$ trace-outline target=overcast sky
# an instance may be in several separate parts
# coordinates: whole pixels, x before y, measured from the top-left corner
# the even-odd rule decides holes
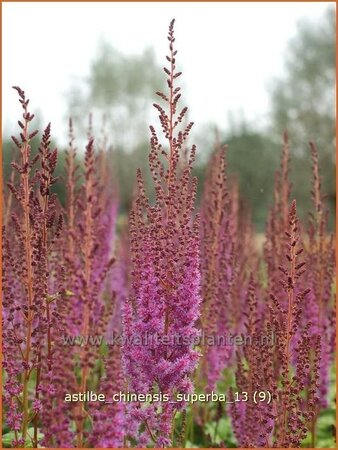
[[[158,60],[162,65],[167,49],[167,28],[171,19],[176,18],[176,42],[178,50],[178,67],[183,70],[183,81],[191,119],[198,125],[213,121],[221,128],[225,128],[230,110],[238,117],[242,116],[262,127],[266,123],[269,106],[268,87],[272,78],[282,73],[287,42],[295,35],[297,22],[303,18],[309,18],[314,24],[332,2],[267,2],[257,3],[235,2],[213,3],[209,2],[189,3],[118,3],[84,2],[16,3],[4,2],[3,7],[3,124],[6,133],[12,131],[12,127],[21,112],[12,85],[20,85],[31,100],[31,109],[40,111],[44,122],[51,121],[54,134],[60,143],[64,143],[66,134],[65,116],[67,100],[66,93],[73,81],[86,76],[99,39],[104,37],[117,49],[128,54],[138,54],[147,46],[153,46]]]

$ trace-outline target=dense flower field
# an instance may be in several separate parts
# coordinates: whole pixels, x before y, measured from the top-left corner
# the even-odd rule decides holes
[[[287,131],[282,138],[280,167],[275,175],[274,200],[267,214],[264,248],[257,247],[249,208],[245,208],[235,179],[229,179],[227,169],[227,148],[216,138],[214,151],[209,161],[200,206],[196,204],[197,179],[192,175],[197,148],[187,143],[193,123],[186,120],[187,108],[180,106],[181,89],[179,83],[173,20],[169,26],[167,64],[164,68],[167,84],[167,92],[156,92],[160,102],[154,104],[159,116],[159,128],[150,127],[149,167],[153,186],[146,186],[142,172],[135,173],[135,193],[129,217],[117,231],[118,192],[109,162],[106,139],[96,138],[90,123],[83,161],[77,148],[73,123],[69,121],[69,142],[62,180],[54,176],[59,151],[51,146],[51,125],[47,125],[41,136],[31,126],[33,117],[25,91],[15,86],[23,112],[15,137],[11,179],[4,188],[3,247],[3,365],[4,447],[96,448],[137,447],[302,447],[333,446],[333,431],[328,424],[333,398],[331,390],[335,348],[334,256],[335,238],[328,230],[328,211],[321,188],[321,178],[316,143],[309,143],[309,157],[312,161],[312,209],[307,223],[300,223],[289,179],[292,152]],[[55,183],[63,183],[67,189],[66,204],[62,204],[53,190]],[[31,150],[37,138],[40,142],[37,153]]]

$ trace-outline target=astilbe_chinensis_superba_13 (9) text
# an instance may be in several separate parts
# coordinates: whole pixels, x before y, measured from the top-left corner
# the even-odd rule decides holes
[[[123,349],[123,363],[128,390],[141,394],[165,393],[173,402],[160,400],[147,404],[135,403],[128,406],[130,439],[136,441],[139,446],[153,445],[159,447],[174,445],[173,425],[176,413],[185,408],[184,402],[175,402],[175,393],[190,393],[193,389],[191,375],[198,362],[199,354],[194,348],[194,342],[198,336],[196,321],[199,316],[200,297],[199,290],[200,277],[199,270],[199,218],[193,214],[197,180],[191,176],[196,146],[192,147],[188,159],[184,161],[183,147],[193,124],[189,123],[181,130],[181,123],[187,111],[186,106],[178,113],[178,104],[181,94],[175,80],[182,74],[176,70],[176,56],[173,20],[170,24],[168,37],[169,43],[168,68],[163,68],[167,76],[168,93],[156,92],[166,106],[154,105],[157,110],[167,147],[162,146],[154,127],[150,127],[151,134],[149,160],[149,165],[155,190],[155,200],[152,204],[147,196],[141,171],[137,171],[138,193],[130,217],[130,233],[132,272],[132,294],[124,306],[124,325],[125,343]]]
[[[64,297],[62,265],[56,265],[50,256],[59,243],[63,220],[57,198],[51,191],[51,187],[58,179],[54,176],[57,160],[57,150],[50,149],[50,124],[46,127],[37,153],[32,155],[31,142],[38,132],[29,130],[34,115],[29,112],[27,99],[23,90],[15,86],[23,112],[23,120],[18,122],[21,129],[20,138],[12,137],[18,151],[19,159],[11,164],[16,173],[8,187],[15,201],[11,203],[11,211],[4,211],[12,220],[3,231],[3,318],[4,390],[3,398],[7,417],[7,424],[13,434],[12,447],[38,446],[39,442],[38,424],[42,411],[43,400],[41,394],[51,395],[53,388],[50,376],[53,365],[53,356],[51,336],[52,330],[58,329],[60,316],[57,305],[62,304]],[[58,297],[57,304],[51,301]],[[41,380],[46,375],[45,381]]]

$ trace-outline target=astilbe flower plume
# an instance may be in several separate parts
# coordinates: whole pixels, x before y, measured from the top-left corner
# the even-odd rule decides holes
[[[202,387],[210,391],[214,390],[218,381],[222,379],[223,369],[232,365],[234,356],[233,347],[227,343],[226,338],[230,336],[239,334],[243,332],[246,294],[246,288],[249,282],[249,274],[248,267],[256,267],[258,261],[253,244],[253,230],[251,222],[250,208],[242,208],[237,179],[233,177],[228,181],[227,168],[227,146],[221,146],[217,138],[214,151],[208,164],[201,206],[201,262],[202,308],[201,321],[206,344],[213,337],[214,345],[205,345],[199,376],[199,382]],[[209,419],[203,414],[204,420]]]
[[[85,182],[79,200],[80,216],[78,222],[78,230],[77,237],[83,235],[83,242],[78,242],[81,252],[80,264],[82,264],[82,269],[79,275],[80,287],[78,300],[80,304],[82,322],[80,328],[82,336],[95,335],[103,335],[113,309],[113,296],[105,303],[102,293],[105,279],[115,260],[110,253],[111,248],[105,238],[106,233],[110,234],[109,224],[115,224],[105,219],[106,210],[102,209],[98,190],[99,184],[95,173],[94,140],[90,137],[85,154]],[[85,392],[90,370],[94,368],[97,351],[96,347],[85,346],[81,349],[80,364],[82,373],[80,387],[80,391]],[[82,445],[83,424],[85,417],[84,405],[82,403],[78,417],[77,434],[78,446]],[[100,235],[100,242],[95,238]]]
[[[276,295],[277,287],[272,286],[270,297],[269,312],[263,327],[259,326],[257,311],[257,299],[253,282],[251,281],[248,293],[248,308],[246,327],[250,340],[237,355],[237,364],[236,381],[240,391],[248,392],[248,402],[233,403],[229,409],[236,437],[241,446],[250,447],[299,447],[303,439],[307,436],[317,400],[321,346],[319,334],[314,339],[315,345],[311,345],[310,322],[303,327],[300,319],[304,305],[305,298],[309,295],[310,288],[303,289],[301,279],[305,271],[305,262],[300,260],[303,250],[299,244],[299,227],[295,201],[293,201],[288,214],[288,227],[285,232],[286,248],[285,259],[287,263],[279,267],[282,275],[278,281],[283,290]],[[271,403],[265,402],[254,404],[253,391],[269,393],[271,397]]]
[[[114,265],[111,276],[109,280],[112,289],[116,294],[114,312],[108,325],[107,330],[107,338],[109,339],[114,337],[114,335],[120,335],[122,332],[122,323],[123,307],[125,300],[130,296],[130,260],[128,223],[126,222],[120,232],[115,251],[116,257],[116,262]]]
[[[327,402],[330,368],[333,358],[335,343],[335,308],[332,290],[334,271],[334,236],[328,232],[328,210],[325,206],[324,197],[321,191],[321,181],[317,149],[314,143],[310,141],[310,146],[312,162],[312,189],[311,194],[313,210],[310,214],[310,220],[307,233],[303,232],[301,236],[303,243],[305,257],[311,264],[298,284],[297,290],[301,291],[303,286],[310,289],[307,298],[307,307],[303,309],[299,317],[299,324],[296,338],[300,338],[302,331],[306,328],[311,338],[312,353],[318,347],[317,336],[321,335],[321,344],[319,401],[316,408],[316,412],[311,424],[312,445],[315,446],[316,421],[320,409],[327,407]],[[281,227],[285,224],[285,206],[290,195],[291,185],[288,180],[289,166],[289,156],[288,137],[285,133],[281,165],[281,169],[276,175],[276,181],[274,193],[274,206],[270,213],[267,230],[267,240],[265,246],[265,258],[268,270],[269,290],[276,289],[275,295],[278,291],[278,271],[283,262],[282,242],[280,238]],[[292,356],[291,362],[295,367],[298,359]],[[315,364],[313,359],[311,365]]]
[[[274,373],[272,364],[273,356],[273,341],[272,341],[269,327],[264,330],[261,326],[260,319],[259,304],[257,296],[257,286],[251,274],[246,300],[247,300],[247,308],[245,326],[245,336],[244,345],[236,352],[237,368],[235,373],[236,381],[236,391],[242,393],[246,393],[247,399],[243,398],[244,401],[238,402],[234,401],[234,393],[230,390],[230,397],[233,402],[229,406],[229,411],[235,436],[239,445],[246,448],[259,447],[269,447],[270,445],[273,428],[273,422],[274,416],[272,408],[267,401],[255,403],[254,398],[254,392],[274,392],[277,386],[274,377]]]
[[[306,436],[309,428],[309,423],[314,415],[314,406],[318,399],[318,390],[319,368],[321,347],[319,334],[315,338],[315,348],[312,347],[309,331],[311,322],[302,327],[300,318],[305,307],[304,300],[310,292],[310,288],[302,286],[301,278],[305,272],[305,261],[300,259],[303,251],[299,244],[299,223],[296,208],[296,202],[293,201],[290,208],[288,220],[289,227],[285,232],[287,244],[285,257],[287,264],[280,265],[279,269],[282,274],[280,281],[285,298],[284,302],[281,294],[274,294],[278,288],[273,289],[271,294],[270,319],[276,342],[274,365],[275,373],[279,373],[281,384],[274,392],[275,404],[274,445],[281,447],[297,447]],[[307,388],[309,396],[304,400],[304,392]],[[313,366],[310,365],[313,357]]]
[[[30,132],[29,127],[34,115],[29,113],[27,100],[24,91],[18,87],[13,87],[18,93],[23,112],[23,121],[17,121],[22,131],[19,138],[11,137],[19,150],[20,160],[11,164],[18,174],[15,185],[9,182],[8,186],[15,200],[11,211],[12,225],[4,229],[3,250],[3,346],[5,375],[4,402],[7,407],[7,421],[9,428],[13,430],[15,435],[14,447],[23,447],[29,440],[33,446],[38,446],[38,424],[42,406],[40,398],[41,389],[40,382],[42,375],[50,372],[53,362],[51,334],[53,329],[58,327],[59,319],[59,304],[50,306],[51,299],[58,295],[61,304],[64,297],[64,290],[62,284],[62,267],[56,273],[51,270],[52,261],[50,256],[57,245],[62,228],[62,218],[55,195],[50,190],[57,179],[53,176],[57,160],[57,149],[50,150],[50,124],[46,128],[37,154],[32,156],[31,141],[39,131]],[[30,388],[33,375],[35,379],[35,389],[33,393]],[[33,169],[39,161],[41,166],[33,173]],[[28,433],[29,426],[33,426],[33,434]]]
[[[215,151],[210,160],[207,170],[204,193],[201,208],[201,265],[202,287],[202,310],[201,319],[203,331],[207,337],[224,337],[231,332],[231,319],[228,313],[230,309],[231,295],[235,274],[235,239],[236,228],[231,226],[234,218],[231,209],[232,205],[230,199],[227,182],[226,163],[226,147],[217,146]],[[231,359],[232,353],[232,347],[224,344],[218,345],[215,341],[215,345],[205,346],[201,369],[201,375],[207,378],[207,389],[211,391],[214,389],[223,369]]]
[[[48,274],[48,282],[45,289],[47,293],[45,303],[47,323],[47,345],[45,359],[42,348],[38,357],[40,365],[37,369],[35,385],[35,399],[33,404],[37,409],[34,420],[35,425],[34,429],[35,435],[34,440],[37,445],[37,433],[39,421],[46,418],[51,411],[51,401],[54,390],[53,369],[55,354],[56,338],[63,330],[62,323],[64,316],[64,304],[66,300],[65,291],[64,268],[58,257],[58,249],[61,244],[62,235],[60,233],[63,226],[63,217],[59,211],[59,219],[56,218],[57,208],[61,210],[57,197],[51,190],[53,185],[58,180],[53,175],[56,168],[57,158],[57,149],[51,149],[50,123],[44,132],[39,149],[41,164],[41,169],[38,173],[39,177],[39,192],[40,204],[43,212],[42,221],[42,245],[46,259],[46,270]],[[54,235],[50,230],[57,219],[57,231]],[[40,409],[44,411],[42,417],[39,416]]]
[[[42,425],[44,432],[43,444],[47,447],[54,446],[73,447],[74,433],[71,429],[71,423],[73,416],[70,404],[64,401],[64,393],[76,392],[76,377],[73,368],[73,362],[76,352],[76,347],[65,345],[64,338],[73,332],[74,319],[77,312],[72,303],[72,297],[77,288],[77,277],[75,271],[69,270],[70,262],[74,260],[76,252],[75,234],[76,218],[76,201],[80,176],[79,171],[80,167],[76,159],[76,148],[74,144],[74,136],[72,122],[70,119],[69,128],[69,145],[66,151],[66,202],[65,213],[66,221],[65,225],[66,231],[56,254],[57,262],[63,261],[67,283],[65,283],[67,287],[65,294],[67,301],[63,303],[63,309],[62,330],[53,337],[57,343],[54,350],[54,362],[52,376],[54,384],[53,399],[49,403],[46,414],[43,415]]]
[[[13,201],[13,194],[7,183],[3,183],[3,187],[2,206],[3,210],[2,225],[7,228],[11,218],[12,207]],[[9,179],[9,183],[12,187],[16,184],[17,171],[11,164],[11,170]],[[12,152],[12,156],[11,160],[15,163],[19,157],[19,151],[16,144],[11,148]]]
[[[319,400],[313,410],[309,426],[312,436],[312,445],[315,446],[316,422],[320,408],[327,407],[327,400],[330,366],[334,351],[335,331],[335,308],[332,293],[332,288],[334,268],[334,237],[328,233],[328,212],[324,204],[324,197],[321,192],[321,183],[318,159],[318,153],[315,144],[311,142],[310,144],[312,163],[312,189],[311,194],[314,212],[310,214],[310,223],[306,234],[303,230],[301,237],[305,258],[311,262],[303,276],[298,280],[295,289],[295,296],[300,295],[302,291],[307,291],[306,302],[306,307],[302,308],[298,316],[297,328],[291,343],[291,353],[290,362],[296,371],[298,364],[297,343],[305,332],[309,336],[308,340],[312,355],[317,355],[310,359],[311,373],[316,373],[318,364],[320,373],[318,378],[316,392],[319,396]],[[265,246],[265,256],[268,272],[268,290],[276,297],[279,291],[278,274],[283,268],[284,263],[283,244],[281,237],[281,227],[285,226],[286,204],[290,195],[291,185],[288,179],[290,157],[287,132],[285,135],[282,155],[281,170],[277,172],[274,193],[274,205],[270,212],[267,230],[267,240]],[[308,403],[313,391],[313,379],[309,376],[304,378],[307,393]],[[279,298],[281,308],[285,310],[288,306],[286,298]],[[318,342],[318,335],[322,336],[320,346]],[[320,347],[320,359],[317,353]]]
[[[168,94],[157,93],[167,106],[167,112],[162,106],[155,104],[168,149],[163,148],[155,130],[151,127],[151,148],[149,156],[149,165],[155,189],[156,196],[154,204],[150,204],[147,197],[141,172],[137,173],[139,192],[130,216],[130,236],[132,271],[132,294],[124,306],[124,333],[126,342],[123,348],[123,363],[127,390],[141,394],[160,392],[165,393],[174,401],[176,392],[187,393],[193,389],[190,378],[200,356],[193,347],[193,343],[198,334],[195,323],[198,318],[200,301],[199,292],[199,229],[198,218],[194,216],[194,204],[196,192],[196,179],[192,178],[191,172],[195,154],[195,145],[191,150],[187,164],[181,164],[182,149],[193,124],[189,122],[182,131],[180,125],[187,111],[186,107],[177,113],[180,89],[174,85],[181,72],[176,71],[176,56],[173,19],[170,25],[168,37],[169,43],[169,68],[164,68],[167,78]],[[145,446],[151,442],[156,446],[165,447],[172,444],[172,426],[176,411],[183,409],[185,404],[155,401],[148,405],[136,403],[128,405],[129,438],[136,440],[137,445]]]
[[[278,286],[279,272],[278,268],[282,263],[284,259],[283,248],[283,235],[288,225],[288,211],[292,186],[289,179],[290,165],[290,150],[288,134],[286,130],[283,135],[283,145],[280,165],[280,169],[275,172],[275,177],[273,205],[269,212],[268,216],[266,232],[266,240],[264,246],[264,253],[268,274],[268,289],[270,293],[272,288]]]
[[[335,307],[332,288],[334,280],[335,259],[334,246],[335,242],[333,234],[328,232],[328,210],[324,203],[325,198],[321,191],[321,180],[318,157],[318,151],[315,143],[310,142],[310,146],[312,162],[312,189],[311,194],[313,209],[310,215],[307,244],[305,248],[306,257],[311,263],[306,274],[306,283],[312,289],[307,298],[307,305],[302,318],[304,323],[311,321],[310,333],[313,337],[312,345],[316,347],[316,336],[321,335],[321,348],[319,401],[316,407],[316,413],[312,423],[312,444],[315,445],[316,421],[320,409],[328,407],[328,397],[329,375],[335,349]]]
[[[125,418],[124,406],[122,402],[113,401],[113,394],[123,392],[124,388],[124,380],[121,362],[121,348],[117,345],[113,345],[109,347],[107,356],[103,360],[105,367],[105,374],[98,384],[98,392],[105,393],[106,401],[104,404],[96,403],[90,404],[89,413],[93,421],[93,428],[88,437],[88,441],[93,448],[120,448],[124,447],[124,438],[126,433],[127,425]]]
[[[230,290],[228,297],[229,299],[227,307],[228,325],[228,331],[232,334],[240,334],[244,328],[244,317],[246,309],[246,299],[247,289],[249,285],[251,271],[259,271],[259,257],[255,243],[255,232],[252,220],[252,212],[250,207],[240,193],[238,181],[236,175],[229,177],[229,204],[225,213],[228,217],[229,238],[231,238],[231,257],[227,258],[227,264],[224,264],[225,271],[233,273],[231,283],[229,284]],[[261,318],[263,313],[261,304],[259,304],[259,314]]]
[[[104,336],[113,311],[115,293],[107,290],[107,280],[110,276],[115,259],[112,254],[116,208],[116,198],[111,196],[101,183],[99,171],[99,160],[95,157],[93,137],[90,137],[86,148],[83,173],[77,163],[72,124],[70,121],[70,132],[69,147],[66,160],[67,186],[67,221],[65,225],[66,232],[59,255],[64,264],[67,303],[64,308],[63,333],[55,338],[58,343],[56,350],[56,361],[53,373],[55,384],[54,399],[50,415],[45,418],[43,423],[45,431],[45,446],[80,447],[91,437],[85,434],[85,422],[92,423],[92,419],[83,402],[75,403],[64,402],[65,394],[75,392],[85,392],[89,383],[94,387],[92,380],[95,367],[102,358],[99,345],[91,340],[91,336]],[[82,345],[70,345],[66,338],[78,338],[86,340]],[[76,428],[74,432],[73,426],[74,422]]]

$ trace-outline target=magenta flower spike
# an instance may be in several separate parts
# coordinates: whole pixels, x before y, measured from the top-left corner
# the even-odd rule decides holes
[[[159,113],[159,118],[168,149],[162,145],[154,128],[150,126],[151,134],[149,164],[155,190],[155,199],[153,203],[147,197],[141,172],[137,173],[139,192],[130,216],[130,232],[132,275],[132,294],[124,306],[124,332],[126,340],[123,350],[123,365],[129,391],[150,394],[159,393],[166,394],[173,403],[157,401],[147,405],[138,403],[128,406],[128,415],[134,426],[134,435],[130,436],[143,444],[150,443],[155,446],[165,447],[172,444],[172,425],[176,412],[186,406],[181,402],[175,403],[175,394],[192,391],[191,377],[200,356],[193,346],[198,334],[196,326],[200,305],[199,240],[198,217],[194,216],[194,204],[196,193],[196,180],[191,174],[196,148],[192,147],[187,161],[184,154],[185,143],[193,123],[189,123],[181,130],[180,125],[187,112],[186,106],[177,113],[178,104],[181,94],[175,80],[182,74],[176,70],[176,58],[177,52],[174,48],[174,19],[170,24],[168,37],[169,43],[168,68],[163,68],[167,76],[168,94],[157,92],[167,108],[154,104]]]

